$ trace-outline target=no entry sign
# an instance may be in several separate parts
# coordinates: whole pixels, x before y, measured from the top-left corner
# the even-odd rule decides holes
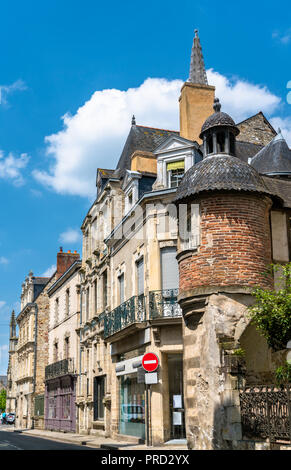
[[[142,365],[144,369],[148,372],[152,372],[156,370],[158,366],[159,363],[158,358],[154,353],[147,353],[143,356],[142,361]]]

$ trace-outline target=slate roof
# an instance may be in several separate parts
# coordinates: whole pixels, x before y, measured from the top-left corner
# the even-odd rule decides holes
[[[259,151],[252,159],[250,163],[259,173],[264,174],[291,174],[291,151],[288,146],[284,138],[280,132],[271,140],[271,142]]]
[[[263,147],[263,145],[260,145],[248,142],[236,140],[235,149],[236,157],[245,162],[248,163],[248,159],[251,158],[259,152]]]
[[[262,176],[262,178],[265,183],[269,189],[272,193],[277,195],[281,198],[283,202],[283,206],[287,208],[291,208],[291,180],[287,180],[280,178],[276,178],[268,176]]]
[[[123,173],[126,169],[130,169],[131,163],[131,156],[135,150],[140,150],[149,151],[151,152],[167,137],[171,135],[179,135],[179,131],[174,131],[142,126],[136,125],[132,125],[131,129],[128,136],[124,147],[117,165],[116,169],[120,169]]]
[[[272,194],[272,190],[266,184],[263,179],[254,168],[236,157],[228,156],[213,156],[206,158],[189,169],[185,174],[177,190],[175,201],[181,200],[204,191],[215,190],[251,191],[268,194]]]

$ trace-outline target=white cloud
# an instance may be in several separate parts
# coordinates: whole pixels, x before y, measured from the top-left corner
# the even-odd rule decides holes
[[[290,148],[291,148],[291,119],[290,117],[284,118],[278,117],[274,117],[270,119],[270,122],[276,131],[279,127],[280,128],[283,136],[286,140]]]
[[[8,264],[9,262],[9,261],[6,257],[0,256],[0,264]]]
[[[137,88],[131,88],[125,91],[114,89],[96,91],[86,103],[77,110],[76,114],[63,116],[63,129],[57,133],[46,137],[47,153],[50,158],[50,168],[46,171],[34,170],[33,175],[38,181],[59,193],[91,197],[95,196],[95,185],[96,171],[97,167],[115,168],[130,128],[131,116],[135,114],[137,123],[142,125],[177,130],[179,129],[179,109],[178,100],[183,82],[179,80],[171,80],[149,78]],[[216,86],[216,96],[220,98],[222,105],[222,110],[231,114],[234,119],[238,122],[261,110],[268,114],[273,112],[280,103],[280,98],[271,93],[265,86],[256,85],[240,79],[229,79],[211,69],[208,72],[208,82]]]
[[[56,270],[56,265],[53,265],[49,267],[45,272],[41,274],[41,277],[51,277],[54,273]]]
[[[0,150],[0,178],[7,180],[11,180],[15,186],[20,186],[24,184],[24,179],[21,172],[27,165],[30,157],[26,153],[22,153],[19,157],[14,156],[13,153],[9,153],[7,157],[4,157],[4,152]]]
[[[210,68],[207,73],[209,84],[212,84],[216,86],[215,95],[219,98],[222,105],[222,110],[230,114],[237,123],[252,115],[257,113],[258,111],[262,111],[267,114],[271,113],[276,109],[280,102],[280,98],[270,92],[267,87],[253,84],[241,79],[229,79]]]
[[[6,302],[4,301],[0,301],[0,310],[5,306]]]
[[[7,97],[8,95],[13,93],[16,91],[22,91],[27,89],[26,85],[25,84],[22,80],[18,80],[16,81],[10,85],[0,85],[0,105],[4,105],[7,104]]]
[[[70,228],[65,231],[66,232],[61,233],[59,237],[59,241],[63,243],[75,243],[80,242],[82,238],[81,233],[82,232],[78,229],[74,229]]]
[[[284,44],[288,44],[291,40],[291,28],[289,28],[289,29],[283,32],[278,31],[274,31],[272,34],[273,39],[275,39],[281,43]]]

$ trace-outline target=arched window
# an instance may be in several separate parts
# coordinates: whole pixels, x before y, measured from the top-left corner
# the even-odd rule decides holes
[[[218,132],[217,135],[217,152],[220,153],[226,152],[225,151],[225,132]]]

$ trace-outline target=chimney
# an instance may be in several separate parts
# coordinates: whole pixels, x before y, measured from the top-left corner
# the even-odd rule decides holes
[[[59,279],[70,267],[74,262],[80,259],[80,255],[76,252],[76,249],[73,254],[69,249],[67,253],[63,252],[63,248],[61,247],[60,246],[60,250],[57,254],[57,279]]]

